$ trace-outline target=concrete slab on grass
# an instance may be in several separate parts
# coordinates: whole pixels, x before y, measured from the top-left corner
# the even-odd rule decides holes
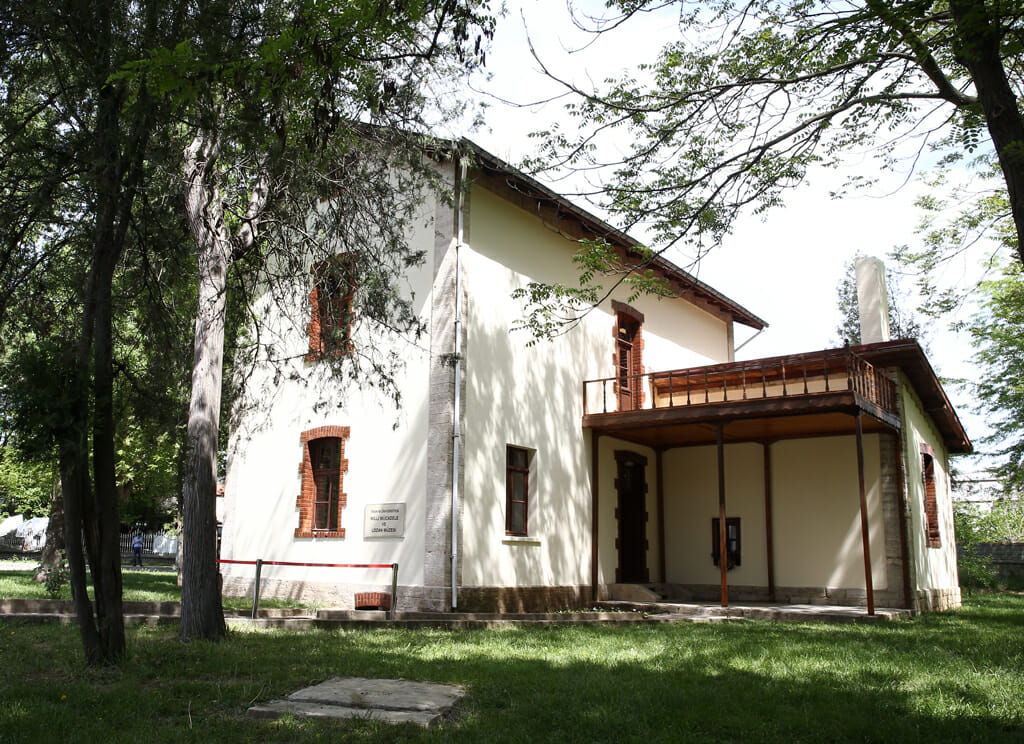
[[[397,679],[348,678],[334,678],[291,694],[285,699],[251,707],[248,711],[250,716],[275,718],[287,713],[297,716],[343,718],[364,718],[392,723],[410,722],[426,727],[433,723],[448,711],[465,693],[464,688],[455,685],[420,682]]]

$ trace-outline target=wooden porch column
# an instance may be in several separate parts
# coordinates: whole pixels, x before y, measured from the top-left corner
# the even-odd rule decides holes
[[[867,609],[868,615],[874,615],[874,601],[869,539],[868,512],[867,507],[864,465],[862,415],[860,411],[855,414],[856,434],[856,444],[858,464],[859,492],[861,524],[866,588]]]
[[[764,493],[766,538],[766,563],[768,579],[769,598],[772,602],[776,601],[774,566],[773,532],[772,511],[772,501],[773,495],[771,483],[771,462],[770,449],[771,443],[765,441],[763,448]]]
[[[717,424],[717,450],[719,507],[719,555],[721,590],[721,607],[728,607],[728,583],[727,579],[728,563],[725,491],[725,468],[724,457],[723,424]]]
[[[656,482],[656,512],[658,523],[658,562],[660,581],[667,583],[666,566],[665,533],[664,508],[663,467],[663,450],[659,448],[655,450]]]
[[[592,489],[592,515],[591,564],[591,576],[592,602],[598,601],[598,551],[599,529],[599,448],[600,432],[591,429],[592,441],[591,453],[592,457],[592,471],[591,475]]]

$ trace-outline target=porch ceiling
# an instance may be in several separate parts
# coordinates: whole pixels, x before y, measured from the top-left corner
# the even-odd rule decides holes
[[[596,432],[657,449],[716,444],[718,424],[724,425],[723,438],[725,443],[760,442],[824,436],[851,435],[855,434],[855,413],[861,412],[864,433],[898,430],[900,425],[899,419],[853,393],[844,392],[794,399],[779,400],[775,399],[695,405],[671,409],[651,409],[583,416],[583,426]]]

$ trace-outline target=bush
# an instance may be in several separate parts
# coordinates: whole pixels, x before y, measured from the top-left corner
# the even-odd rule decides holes
[[[981,513],[975,504],[963,503],[954,503],[954,524],[958,550],[957,549],[959,580],[961,587],[970,590],[974,589],[995,588],[997,584],[997,576],[990,557],[977,554],[977,545],[985,540],[986,525],[984,523],[987,515]]]
[[[61,597],[65,586],[69,584],[69,571],[66,560],[65,554],[61,552],[58,562],[53,566],[46,569],[45,588],[48,595],[51,599],[57,599]]]

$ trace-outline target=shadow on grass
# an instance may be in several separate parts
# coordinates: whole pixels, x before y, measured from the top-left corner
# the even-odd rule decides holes
[[[621,627],[584,626],[490,631],[337,630],[292,633],[239,631],[223,644],[179,644],[168,629],[133,629],[128,663],[120,670],[85,670],[73,629],[0,625],[0,657],[11,676],[0,705],[0,733],[0,741],[206,742],[421,741],[574,741],[815,742],[1024,741],[1024,704],[1018,691],[1024,687],[1021,635],[1001,617],[1013,604],[993,604],[886,626],[801,626],[766,623]],[[254,701],[274,699],[329,677],[348,675],[427,680],[463,684],[470,692],[454,718],[436,729],[394,728],[366,721],[336,723],[298,719],[271,722],[246,719],[244,709]]]

